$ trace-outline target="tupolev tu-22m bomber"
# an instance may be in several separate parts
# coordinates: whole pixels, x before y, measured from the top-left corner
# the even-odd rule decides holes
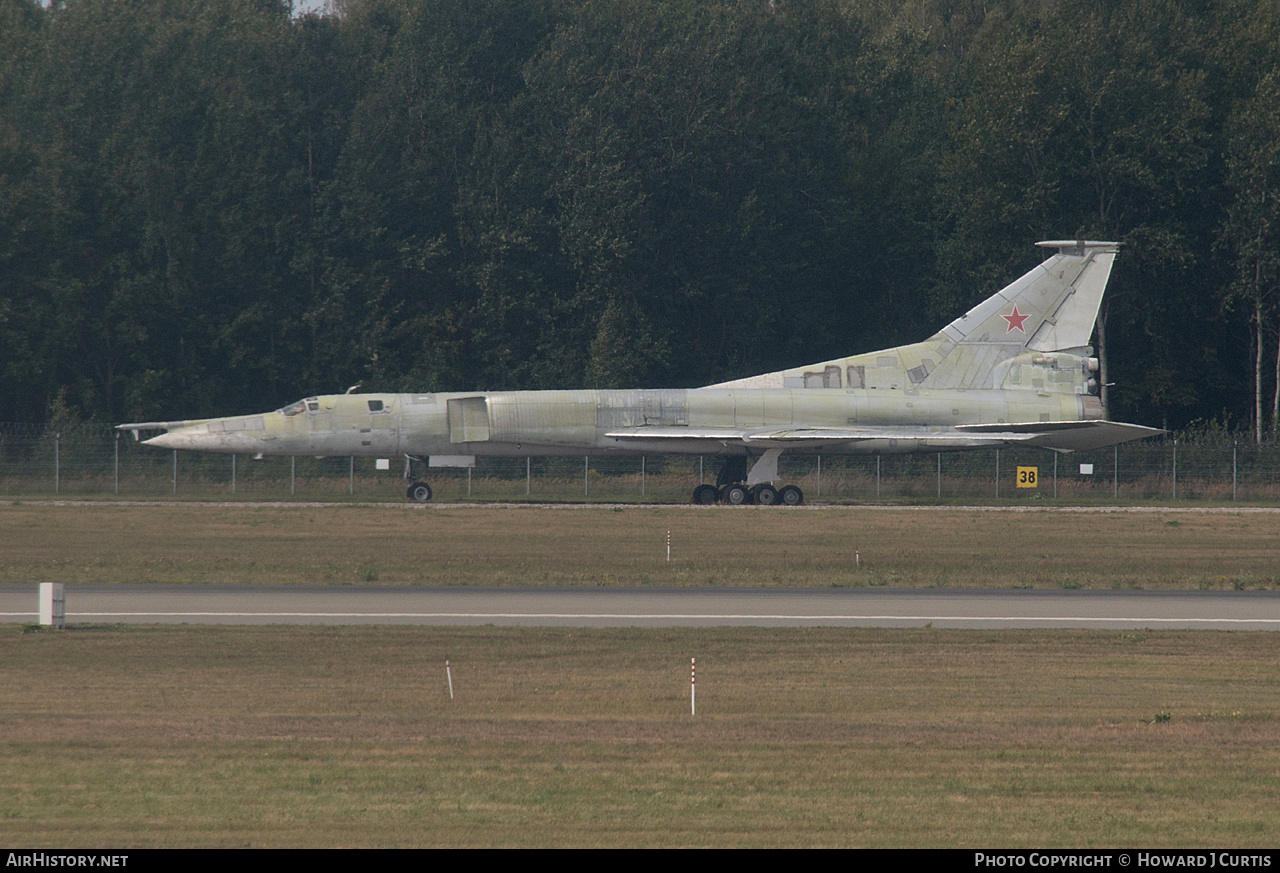
[[[231,453],[385,457],[405,455],[407,480],[415,459],[433,466],[473,466],[477,457],[608,456],[666,453],[709,455],[723,459],[716,485],[700,484],[691,494],[694,503],[799,505],[804,497],[798,486],[779,482],[778,459],[783,454],[827,455],[958,451],[1028,445],[1059,452],[1099,448],[1160,433],[1158,429],[1108,421],[1098,394],[1098,362],[1088,344],[1119,243],[1088,241],[1049,241],[1036,244],[1055,252],[1042,263],[923,342],[691,389],[563,390],[397,394],[353,393],[307,397],[273,412],[224,418],[118,425],[125,431],[166,430],[145,443],[162,448]],[[432,487],[419,479],[407,487],[410,500],[429,501]]]

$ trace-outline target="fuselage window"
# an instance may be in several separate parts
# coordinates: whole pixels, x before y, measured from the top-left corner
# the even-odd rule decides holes
[[[383,401],[379,400],[368,400],[368,408],[371,413],[382,412],[384,406]]]
[[[280,412],[286,416],[295,416],[305,411],[305,405],[303,401],[298,401],[281,409]]]

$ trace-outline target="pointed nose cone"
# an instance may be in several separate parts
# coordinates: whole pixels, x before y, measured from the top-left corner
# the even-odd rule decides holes
[[[166,449],[228,453],[257,452],[262,451],[264,443],[273,442],[277,435],[268,431],[267,416],[256,415],[208,420],[182,427],[176,427],[165,433],[145,441],[145,445]]]
[[[217,450],[217,446],[213,444],[212,436],[204,425],[174,430],[143,441],[144,445],[158,448],[192,450]]]

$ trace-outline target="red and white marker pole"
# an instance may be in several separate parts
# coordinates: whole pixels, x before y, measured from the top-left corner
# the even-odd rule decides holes
[[[449,659],[446,658],[446,673],[451,702],[454,698],[454,693],[452,684],[450,664]]]
[[[696,658],[691,658],[691,715],[696,715]]]

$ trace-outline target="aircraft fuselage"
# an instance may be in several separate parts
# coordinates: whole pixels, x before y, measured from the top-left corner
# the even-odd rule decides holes
[[[743,455],[752,447],[768,448],[769,434],[785,428],[899,431],[879,438],[807,441],[799,434],[790,435],[786,447],[789,453],[864,454],[971,449],[952,426],[1034,421],[1077,421],[1100,416],[1095,397],[1010,390],[743,389],[662,389],[324,395],[270,413],[194,422],[147,441],[153,446],[197,451],[335,456],[451,456],[602,455],[668,452]]]

